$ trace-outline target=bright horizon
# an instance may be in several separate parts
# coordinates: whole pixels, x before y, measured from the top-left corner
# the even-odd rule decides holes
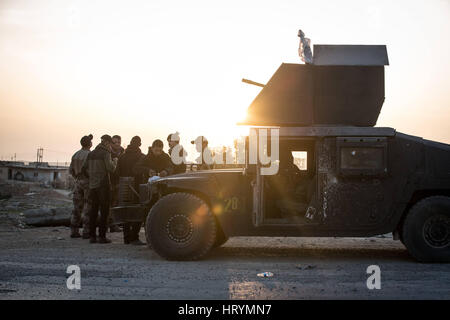
[[[205,134],[212,146],[232,144],[234,138],[244,131],[235,125],[245,114],[247,108],[260,89],[240,82],[243,77],[265,84],[282,62],[299,63],[297,30],[301,28],[314,44],[387,44],[390,65],[385,68],[386,99],[376,126],[392,127],[402,132],[450,144],[450,60],[450,1],[444,1],[275,1],[150,1],[14,1],[2,0],[0,6],[0,158],[8,161],[15,153],[18,160],[35,161],[37,147],[44,147],[44,161],[65,163],[78,148],[81,136],[93,133],[95,146],[104,133],[121,135],[124,148],[133,135],[140,135],[143,141],[142,150],[144,154],[153,140],[158,138],[164,141],[167,150],[166,136],[170,133],[180,131],[182,143],[192,155],[193,150],[188,141]]]

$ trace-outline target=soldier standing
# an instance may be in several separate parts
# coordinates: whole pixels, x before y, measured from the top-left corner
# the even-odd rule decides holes
[[[135,172],[134,169],[135,165],[142,159],[146,156],[140,150],[141,140],[139,136],[134,136],[123,154],[119,158],[117,167],[116,172],[119,177],[134,177],[134,186],[135,190],[139,190],[139,186],[143,181],[143,175]],[[140,245],[146,244],[139,240],[139,233],[141,228],[142,222],[132,222],[130,223],[124,223],[123,228],[123,236],[125,244]]]
[[[168,154],[163,151],[163,142],[158,139],[152,143],[152,147],[149,147],[148,154],[137,163],[134,169],[135,173],[139,174],[143,174],[145,178],[147,178],[155,176],[164,177],[173,173],[173,166],[170,158]]]
[[[111,200],[110,207],[117,206],[118,198],[119,176],[117,172],[111,173]],[[111,155],[112,159],[117,159],[124,153],[124,149],[121,145],[121,136],[117,135],[112,135]],[[108,220],[108,224],[110,232],[119,232],[121,231],[119,227],[113,224],[112,216],[110,213]]]
[[[112,138],[111,153],[111,157],[114,158],[118,158],[124,153],[124,149],[121,145],[121,136],[117,135],[114,135]]]
[[[109,214],[111,190],[110,174],[115,171],[117,163],[117,157],[113,160],[111,157],[111,150],[112,138],[108,135],[103,135],[101,138],[101,142],[95,149],[95,150],[89,153],[82,167],[82,171],[89,179],[89,197],[91,204],[89,218],[90,216],[90,243],[96,243],[97,241],[96,231],[98,223],[99,235],[98,243],[109,243],[112,241],[106,238],[107,221]],[[100,218],[97,223],[98,212],[100,208]]]
[[[177,148],[175,147],[179,145],[180,138],[178,132],[171,134],[168,135],[167,139],[169,146],[169,148],[168,153],[171,158],[172,163],[174,168],[174,170],[173,174],[185,173],[186,171],[186,158],[187,154],[183,147],[181,145]],[[175,148],[178,150],[178,158],[182,160],[182,162],[178,164],[174,163],[172,156],[172,153]]]
[[[208,140],[203,136],[198,136],[196,139],[191,141],[191,144],[194,144],[196,148],[196,151],[200,153],[200,156],[195,160],[199,163],[198,164],[197,166],[198,170],[209,170],[214,169],[214,165],[213,160],[214,154],[208,146]]]
[[[89,180],[81,171],[83,164],[89,153],[92,146],[93,135],[88,136],[83,136],[80,141],[82,148],[72,156],[69,171],[71,175],[75,180],[75,186],[73,194],[73,201],[74,207],[71,216],[71,231],[70,238],[80,238],[79,227],[83,226],[83,239],[89,239],[89,204],[88,200],[89,190]]]

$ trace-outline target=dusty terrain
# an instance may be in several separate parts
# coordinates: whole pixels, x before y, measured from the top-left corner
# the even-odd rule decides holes
[[[450,299],[450,264],[421,264],[414,261],[408,254],[401,243],[386,237],[357,239],[313,238],[232,238],[222,247],[215,250],[203,261],[189,262],[170,262],[162,259],[147,246],[139,247],[122,244],[122,235],[118,233],[110,234],[113,244],[90,244],[85,240],[69,238],[69,229],[65,227],[30,228],[22,225],[19,218],[21,206],[31,206],[35,202],[27,200],[30,196],[22,196],[21,201],[14,196],[0,204],[0,299],[318,299]],[[66,270],[69,265],[78,265],[81,269],[81,290],[68,290],[66,286],[67,275]],[[381,269],[381,290],[369,290],[366,285],[367,277],[366,270],[369,265],[378,265]],[[51,200],[35,200],[43,202],[67,201],[54,192],[49,192]],[[259,278],[257,274],[264,271],[273,272],[273,278]],[[11,202],[23,202],[15,207],[5,208]]]
[[[6,182],[0,182],[0,231],[9,231],[13,227],[24,228],[27,220],[24,212],[35,209],[55,208],[67,214],[68,218],[73,207],[71,197],[71,192],[68,190],[53,189],[47,186],[30,182],[8,181]],[[67,218],[67,224],[69,221]]]

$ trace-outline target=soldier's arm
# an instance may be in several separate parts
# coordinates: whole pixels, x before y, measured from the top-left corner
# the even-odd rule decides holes
[[[72,177],[76,178],[74,168],[74,163],[73,158],[72,156],[71,161],[69,169],[69,173]]]
[[[170,157],[169,158],[168,154],[165,160],[165,169],[164,169],[167,173],[169,175],[173,174],[174,170],[174,167]]]
[[[85,177],[89,177],[88,170],[88,163],[89,155],[88,155],[83,162],[83,164],[81,168],[81,174],[85,176]]]
[[[118,176],[122,175],[120,173],[122,169],[122,164],[121,157],[119,157],[118,160],[115,172],[116,175]]]
[[[111,173],[115,171],[117,164],[117,158],[114,159],[114,161],[111,157],[111,154],[108,152],[107,151],[104,159],[106,170]]]
[[[177,166],[184,172],[186,172],[186,167],[187,169],[186,163],[186,159],[187,153],[184,149],[183,147],[180,152],[180,156],[182,157],[183,161],[180,165]]]

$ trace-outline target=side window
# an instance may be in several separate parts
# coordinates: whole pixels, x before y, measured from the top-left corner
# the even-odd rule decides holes
[[[350,137],[352,138],[337,138],[337,153],[338,171],[340,175],[347,176],[361,175],[380,176],[387,174],[387,142],[386,138],[363,137],[359,138]]]
[[[342,147],[340,155],[341,159],[341,169],[370,170],[381,170],[383,165],[383,149],[375,147]]]

